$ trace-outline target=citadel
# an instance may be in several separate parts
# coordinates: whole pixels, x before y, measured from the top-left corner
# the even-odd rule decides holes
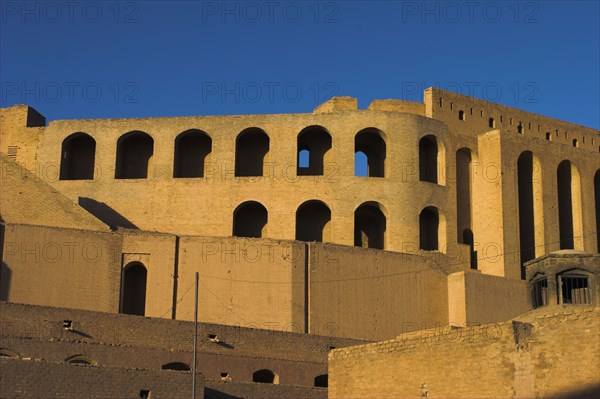
[[[354,97],[333,97],[310,113],[50,121],[26,104],[3,108],[0,115],[0,259],[0,396],[4,398],[77,397],[188,398],[192,389],[195,274],[199,275],[198,309],[199,331],[196,389],[198,398],[341,398],[596,397],[600,392],[600,279],[600,131],[435,88],[427,88],[422,102],[377,100],[360,110]]]

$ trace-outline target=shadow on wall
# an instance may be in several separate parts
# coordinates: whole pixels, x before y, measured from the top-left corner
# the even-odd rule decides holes
[[[9,297],[9,293],[11,280],[12,276],[12,271],[4,261],[3,256],[4,241],[5,229],[4,220],[0,217],[0,300],[4,301],[8,301]]]
[[[566,393],[554,395],[547,398],[552,399],[594,399],[600,397],[600,384],[596,384],[583,388],[577,390]]]
[[[0,301],[8,301],[9,299],[10,284],[12,276],[12,272],[10,268],[3,262],[1,262],[0,267]]]
[[[113,230],[120,228],[137,229],[139,228],[122,215],[103,202],[99,202],[93,199],[85,197],[79,197],[78,202],[79,205],[101,221],[109,226]]]

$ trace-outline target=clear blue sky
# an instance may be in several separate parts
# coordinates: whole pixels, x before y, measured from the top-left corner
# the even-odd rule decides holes
[[[423,88],[436,86],[599,129],[600,89],[600,9],[598,1],[379,1],[228,1],[113,1],[29,2],[1,1],[1,106],[27,102],[49,119],[308,112],[331,95],[356,96],[362,109],[374,99],[393,98],[421,101]]]

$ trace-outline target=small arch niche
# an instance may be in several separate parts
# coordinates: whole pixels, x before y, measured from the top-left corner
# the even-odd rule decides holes
[[[328,374],[322,374],[324,375],[319,375],[314,378],[314,386],[317,387],[328,387]]]
[[[172,362],[170,363],[165,364],[160,368],[163,370],[186,371],[190,371],[191,370],[190,366],[182,362]]]
[[[71,356],[66,359],[65,360],[66,363],[74,365],[95,365],[96,363],[90,358],[84,355],[73,355],[75,356]]]
[[[254,372],[252,381],[255,382],[259,383],[274,384],[278,384],[279,382],[279,376],[272,371],[268,369],[262,369]]]

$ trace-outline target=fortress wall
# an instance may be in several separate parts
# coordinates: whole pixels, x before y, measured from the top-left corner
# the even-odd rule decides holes
[[[2,303],[0,304],[2,327],[0,331],[0,347],[14,352],[21,358],[41,359],[48,362],[61,362],[73,355],[84,355],[101,367],[132,367],[159,371],[163,365],[173,362],[181,362],[191,366],[193,357],[193,323],[188,322],[45,307]],[[279,375],[280,384],[313,386],[315,376],[327,373],[326,358],[330,346],[339,347],[360,343],[361,341],[285,332],[200,323],[198,335],[198,368],[207,379],[220,380],[222,372],[227,372],[233,382],[252,382],[252,372],[264,368],[272,370]],[[63,329],[62,322],[65,318],[73,321],[73,331]],[[218,342],[211,341],[207,334],[216,334]]]
[[[529,150],[534,158],[532,185],[534,191],[539,187],[542,191],[534,193],[534,213],[523,211],[534,219],[535,256],[538,257],[560,249],[560,236],[558,202],[557,169],[562,160],[569,160],[579,173],[580,184],[578,188],[573,188],[573,198],[579,198],[581,209],[573,208],[573,215],[580,220],[581,230],[574,229],[575,249],[592,253],[597,252],[595,214],[594,175],[600,168],[600,158],[597,154],[568,146],[552,144],[548,141],[533,137],[506,134],[497,130],[479,136],[479,162],[483,164],[486,171],[482,178],[474,180],[474,201],[479,205],[474,209],[475,237],[479,269],[488,274],[501,275],[511,278],[521,278],[521,259],[519,209],[518,168],[519,156]]]
[[[39,148],[39,162],[54,164],[60,162],[60,144],[70,134],[80,131],[90,134],[96,141],[96,177],[93,183],[82,181],[53,181],[53,185],[72,199],[89,198],[106,205],[138,228],[179,234],[213,236],[230,236],[232,231],[232,214],[238,205],[247,200],[259,201],[269,211],[269,222],[263,237],[281,239],[295,239],[295,211],[307,200],[322,200],[331,210],[331,242],[352,246],[354,210],[365,201],[379,201],[388,212],[388,237],[398,237],[387,241],[388,249],[398,251],[410,249],[418,239],[418,216],[422,208],[429,205],[438,206],[447,219],[447,242],[455,242],[454,210],[449,187],[418,181],[418,141],[423,134],[435,134],[443,141],[447,140],[443,124],[417,115],[387,112],[363,111],[341,111],[327,114],[265,115],[136,119],[118,120],[80,120],[51,122]],[[114,180],[116,142],[121,135],[131,130],[143,130],[154,137],[154,152],[149,179]],[[178,134],[190,128],[200,128],[212,137],[212,152],[205,164],[205,178],[172,178],[174,141]],[[298,133],[306,126],[319,125],[327,129],[333,138],[333,146],[328,154],[323,176],[296,176],[296,146]],[[234,154],[236,137],[242,130],[253,126],[262,128],[270,137],[270,150],[265,161],[265,177],[234,177]],[[385,137],[387,150],[385,178],[354,177],[354,135],[368,126],[380,129]]]
[[[199,321],[273,330],[362,339],[385,339],[407,330],[417,330],[448,323],[448,283],[445,275],[453,271],[454,258],[440,253],[424,251],[418,255],[334,245],[262,239],[176,236],[167,234],[128,230],[117,233],[101,233],[45,227],[8,225],[5,236],[3,273],[1,281],[4,297],[12,302],[70,307],[116,313],[123,310],[129,264],[139,261],[147,270],[144,312],[145,316],[192,321],[194,316],[194,274],[199,271]],[[93,248],[98,254],[98,260],[87,262]],[[500,279],[491,286],[506,287],[505,281]],[[457,306],[463,310],[468,302],[462,301]],[[63,249],[59,257],[53,253],[59,248]],[[463,259],[469,255],[464,250]]]
[[[541,180],[543,210],[536,214],[536,257],[560,249],[556,171],[560,162],[567,159],[578,169],[581,177],[581,232],[575,240],[575,248],[589,252],[597,252],[597,238],[595,222],[594,175],[600,168],[600,134],[597,130],[437,89],[425,90],[426,115],[444,122],[448,127],[449,135],[464,144],[466,137],[478,135],[477,147],[472,147],[477,157],[473,171],[473,203],[478,205],[473,209],[473,227],[480,269],[485,273],[519,278],[521,272],[518,208],[518,158],[525,151],[531,151],[539,163],[536,167],[534,180]],[[465,121],[459,120],[458,114],[460,110],[466,111]],[[490,116],[494,118],[494,127],[489,127],[488,120]],[[522,122],[522,134],[516,127]],[[573,145],[573,139],[577,139],[577,149]],[[550,133],[548,141],[545,133]]]
[[[534,170],[534,182],[541,181],[542,193],[541,229],[536,256],[540,256],[560,249],[560,235],[558,213],[558,205],[557,168],[562,161],[569,160],[579,173],[580,185],[579,189],[574,191],[578,193],[582,206],[579,212],[573,211],[581,215],[582,232],[575,237],[575,249],[591,253],[597,252],[595,215],[594,176],[596,172],[600,170],[600,157],[597,153],[584,151],[580,148],[576,148],[566,145],[555,145],[548,141],[533,137],[520,137],[516,135],[502,135],[502,155],[505,173],[503,177],[511,188],[503,204],[508,225],[509,219],[513,220],[507,231],[507,235],[514,238],[511,244],[518,254],[518,245],[519,229],[518,220],[510,210],[518,210],[518,170],[517,166],[519,157],[524,151],[531,151],[541,165]]]
[[[131,368],[160,371],[163,366],[173,362],[180,362],[192,368],[193,360],[192,346],[185,351],[174,351],[168,348],[162,349],[153,348],[118,346],[103,344],[92,345],[82,342],[54,342],[36,341],[29,338],[23,338],[1,337],[0,342],[1,348],[7,348],[23,357],[54,363],[64,362],[67,358],[77,355],[82,355],[93,361],[95,365],[102,367]],[[279,383],[286,385],[313,386],[315,376],[327,374],[326,353],[321,353],[317,361],[279,359],[277,355],[268,350],[257,356],[247,356],[236,353],[235,349],[230,349],[229,353],[221,354],[206,352],[199,352],[197,367],[207,380],[220,381],[223,373],[227,373],[230,381],[250,383],[253,381],[253,373],[258,370],[265,369],[271,370],[279,376]],[[313,353],[299,353],[298,357],[305,355],[316,357]]]
[[[449,306],[449,321],[450,325],[466,327],[508,320],[530,310],[528,302],[529,293],[526,287],[526,282],[519,279],[510,279],[492,275],[488,275],[473,271],[454,273],[448,276]]]
[[[113,346],[119,344],[125,347],[167,350],[179,353],[186,353],[193,350],[194,323],[185,321],[69,309],[0,302],[2,326],[0,333],[3,337],[19,337],[42,341],[82,342],[95,345],[104,344]],[[291,330],[282,331],[205,323],[198,323],[198,350],[203,353],[225,356],[230,355],[252,357],[267,357],[290,361],[323,362],[330,346],[341,347],[366,342],[357,340],[299,333]],[[66,319],[72,320],[75,332],[63,329],[62,322]],[[209,334],[217,336],[219,342],[214,342],[209,339]]]
[[[519,214],[518,166],[519,156],[529,150],[534,156],[533,185],[541,187],[541,193],[534,195],[539,197],[539,212],[535,209],[535,256],[540,256],[560,249],[560,234],[558,212],[557,168],[563,160],[569,160],[579,173],[580,182],[579,189],[572,190],[580,199],[582,207],[578,210],[574,209],[574,214],[579,215],[582,227],[580,233],[575,232],[575,248],[592,253],[597,252],[595,214],[594,174],[600,169],[600,157],[595,153],[546,141],[537,137],[509,134],[504,131],[494,130],[478,136],[477,157],[472,169],[473,203],[473,227],[475,242],[475,249],[478,254],[478,267],[483,273],[517,278],[521,276],[521,260]]]
[[[509,322],[455,330],[432,330],[400,336],[393,340],[334,350],[329,354],[329,398],[361,397],[368,398],[424,397],[442,398],[446,397],[461,398],[487,397],[492,398],[531,397],[595,397],[600,391],[600,375],[597,367],[591,367],[600,357],[600,342],[597,338],[600,310],[596,307],[580,307],[555,311],[530,323]]]
[[[288,242],[240,238],[196,237],[182,237],[180,242],[179,265],[177,319],[184,320],[194,320],[194,273],[199,271],[199,321],[287,331],[305,332],[304,312],[305,304],[305,260],[304,245],[299,242]]]
[[[191,373],[184,373],[130,369],[61,364],[0,358],[0,367],[2,371],[0,393],[1,397],[20,398],[31,398],[54,397],[60,398],[77,397],[140,397],[142,390],[150,391],[151,398],[190,398],[192,388]],[[199,375],[196,381],[197,398],[204,399],[204,385],[203,376]]]
[[[547,132],[551,133],[552,142],[559,143],[572,147],[572,140],[577,138],[580,152],[593,152],[598,153],[600,148],[600,134],[598,130],[541,115],[494,103],[435,88],[427,88],[424,93],[424,100],[427,116],[444,122],[452,134],[476,135],[494,129],[499,129],[511,134],[517,135],[519,122],[523,125],[522,135],[545,140]],[[459,120],[459,110],[465,111],[465,120]],[[494,127],[489,126],[489,117],[494,118]],[[443,102],[440,107],[440,98]]]
[[[0,279],[1,299],[15,302],[69,307],[110,312],[118,312],[120,275],[118,266],[121,255],[121,237],[115,234],[81,230],[12,224],[6,224],[4,228],[2,259],[2,271]]]
[[[596,366],[600,357],[600,341],[597,334],[600,329],[600,315],[597,307],[590,310],[587,306],[585,310],[574,309],[570,312],[565,310],[565,314],[556,314],[552,317],[540,318],[534,323],[538,328],[533,330],[533,338],[528,346],[529,358],[525,365],[532,367],[533,377],[535,381],[535,390],[540,397],[546,397],[564,395],[575,392],[572,397],[597,397],[600,392],[600,369]],[[577,395],[578,390],[583,393]]]
[[[389,338],[403,332],[448,325],[448,296],[446,275],[437,269],[435,261],[413,255],[374,250],[360,250],[355,248],[320,244],[310,244],[309,306],[310,310],[309,317],[311,332],[324,334],[323,329],[333,330],[327,334],[348,337],[360,337],[376,340]]]

